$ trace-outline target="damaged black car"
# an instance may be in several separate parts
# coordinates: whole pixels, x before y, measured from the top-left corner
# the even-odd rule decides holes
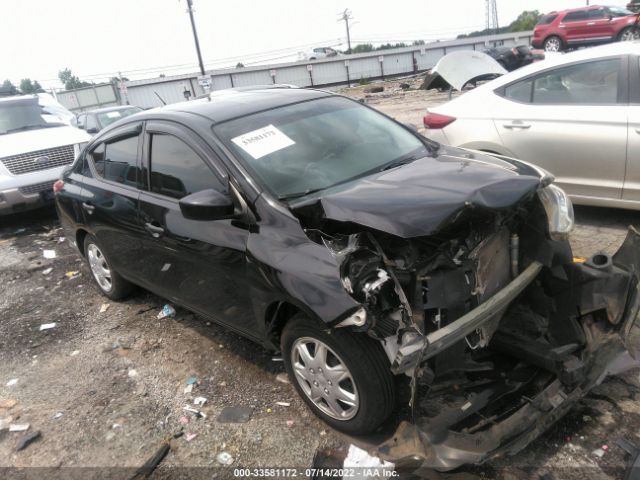
[[[312,411],[330,425],[353,436],[382,431],[386,439],[372,449],[383,459],[446,470],[521,450],[606,377],[632,365],[632,338],[637,337],[639,236],[633,228],[615,256],[600,253],[588,259],[573,258],[567,237],[574,223],[571,201],[546,172],[519,160],[439,145],[381,113],[348,98],[309,89],[259,88],[221,92],[193,102],[177,104],[131,116],[97,135],[55,185],[57,209],[65,231],[85,257],[99,291],[113,299],[124,298],[136,284],[282,353],[292,383]]]

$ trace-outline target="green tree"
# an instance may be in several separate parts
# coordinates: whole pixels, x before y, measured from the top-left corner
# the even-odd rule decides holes
[[[241,62],[239,62],[237,63],[235,68],[243,68],[246,66]]]
[[[1,88],[0,89],[4,95],[14,95],[18,94],[18,90],[17,89],[12,83],[10,80],[6,79],[2,84]]]
[[[58,76],[60,80],[64,85],[66,90],[71,90],[91,86],[89,82],[82,81],[76,76],[72,74],[72,72],[69,68],[65,68],[65,69],[58,72]]]
[[[374,47],[371,43],[367,43],[365,44],[359,44],[352,48],[351,53],[357,54],[358,53],[365,53],[369,52],[374,51]]]
[[[515,32],[532,30],[541,18],[541,13],[537,10],[530,11],[523,11],[509,26],[509,32]]]
[[[32,81],[29,77],[21,80],[19,87],[20,91],[24,94],[29,94],[45,92],[42,87],[37,80]]]

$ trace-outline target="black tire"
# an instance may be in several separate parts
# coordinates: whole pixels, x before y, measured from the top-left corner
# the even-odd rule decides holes
[[[385,421],[395,409],[396,398],[394,377],[391,373],[388,359],[379,343],[365,334],[349,332],[340,328],[329,332],[321,329],[303,315],[296,315],[288,322],[281,336],[281,348],[286,369],[290,379],[299,394],[317,416],[336,429],[349,434],[357,435],[371,433]],[[345,366],[353,379],[354,387],[357,391],[358,404],[357,413],[351,418],[346,420],[333,418],[322,411],[305,392],[301,385],[302,380],[295,373],[292,361],[292,350],[297,339],[310,338],[318,340],[330,348]]]
[[[637,39],[638,39],[638,32],[637,27],[631,26],[623,29],[618,36],[618,40],[621,41],[631,41]],[[626,38],[629,37],[631,38]]]
[[[564,49],[564,45],[562,39],[555,35],[553,35],[546,38],[543,43],[543,48],[545,51],[560,52]],[[553,45],[557,45],[557,49],[549,48]]]
[[[89,264],[89,269],[94,283],[100,292],[107,297],[113,300],[119,300],[125,298],[132,292],[135,286],[122,277],[112,268],[108,258],[103,254],[104,250],[95,237],[91,235],[87,235],[84,242],[84,248],[85,258]],[[91,264],[90,251],[92,252],[92,258],[96,258],[94,252],[96,248],[100,253],[105,265],[106,265],[110,274],[109,287],[105,281],[101,283]]]

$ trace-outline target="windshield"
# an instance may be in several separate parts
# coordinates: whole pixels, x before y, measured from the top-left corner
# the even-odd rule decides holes
[[[281,199],[299,196],[323,189],[399,164],[424,156],[435,147],[384,116],[351,100],[341,97],[330,97],[286,106],[223,123],[215,127],[215,131],[225,144],[236,153],[246,167],[262,181],[268,189]]]
[[[97,115],[99,123],[103,128],[120,119],[134,114],[143,110],[137,107],[132,107],[126,109],[116,110],[104,112]]]
[[[632,15],[636,15],[634,13],[628,10],[621,7],[611,6],[613,7],[609,7],[609,12],[615,17],[620,17]]]
[[[28,97],[12,100],[0,101],[0,135],[20,131],[54,127],[60,126],[68,124],[60,113],[40,104],[38,97]]]

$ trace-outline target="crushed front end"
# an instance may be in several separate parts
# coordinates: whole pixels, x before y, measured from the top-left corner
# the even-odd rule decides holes
[[[408,376],[410,413],[388,440],[378,446],[375,453],[385,460],[447,470],[469,463],[480,463],[499,454],[514,454],[522,449],[568,411],[573,404],[607,376],[635,364],[628,353],[640,305],[637,274],[640,270],[640,235],[632,228],[622,248],[612,257],[600,252],[589,259],[574,259],[566,238],[551,230],[555,210],[546,208],[544,197],[554,193],[543,188],[506,209],[463,208],[434,234],[406,239],[371,229],[342,233],[315,230],[316,241],[323,242],[338,260],[343,287],[363,308],[335,326],[367,334],[381,341],[394,374]]]

